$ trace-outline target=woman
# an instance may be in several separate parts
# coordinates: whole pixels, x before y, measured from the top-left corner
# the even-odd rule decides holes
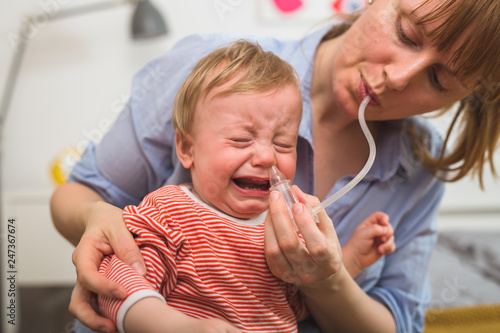
[[[313,33],[300,41],[257,40],[264,49],[272,51],[293,65],[299,74],[304,102],[298,149],[298,161],[295,182],[302,190],[323,200],[341,187],[362,168],[368,154],[368,148],[357,121],[357,110],[362,99],[369,94],[372,98],[365,114],[377,143],[378,156],[370,172],[358,186],[326,210],[334,224],[321,223],[319,229],[307,214],[298,212],[295,219],[306,242],[301,243],[292,229],[282,200],[270,201],[270,213],[266,221],[266,257],[272,273],[285,281],[296,283],[305,297],[314,321],[310,326],[303,325],[300,332],[307,331],[317,324],[323,331],[360,332],[422,332],[423,319],[431,295],[425,278],[428,261],[436,238],[436,215],[445,180],[455,181],[470,173],[476,174],[481,182],[484,164],[490,162],[499,139],[500,127],[499,84],[500,2],[487,0],[368,0],[367,9],[357,17],[346,18],[345,23]],[[180,183],[190,180],[174,156],[170,114],[171,102],[179,86],[197,61],[209,51],[235,38],[223,35],[191,36],[180,42],[169,52],[151,63],[135,77],[131,100],[115,125],[97,147],[91,146],[73,172],[71,182],[56,189],[51,204],[54,222],[60,232],[77,247],[72,257],[79,275],[69,310],[89,328],[110,331],[115,327],[90,307],[92,292],[123,298],[125,289],[101,277],[96,271],[103,254],[114,252],[124,261],[140,272],[144,271],[144,264],[131,237],[123,223],[121,208],[128,204],[137,204],[145,194],[167,183]],[[340,244],[344,244],[359,222],[376,209],[389,214],[396,241],[396,251],[365,270],[353,280],[346,272],[341,262]],[[443,144],[429,124],[414,116],[447,107],[460,100],[457,116],[463,123],[457,145],[444,154]]]

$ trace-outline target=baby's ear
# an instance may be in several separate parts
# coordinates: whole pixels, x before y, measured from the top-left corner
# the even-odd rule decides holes
[[[190,169],[194,162],[193,143],[192,137],[189,134],[185,135],[181,135],[178,130],[176,130],[175,137],[176,152],[179,159],[185,169]]]

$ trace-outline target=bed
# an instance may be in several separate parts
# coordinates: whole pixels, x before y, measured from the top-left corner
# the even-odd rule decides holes
[[[481,232],[459,231],[448,231],[440,233],[435,249],[432,255],[429,267],[429,274],[432,293],[432,298],[426,318],[426,333],[454,332],[452,333],[468,332],[475,333],[500,332],[500,232],[485,231]]]

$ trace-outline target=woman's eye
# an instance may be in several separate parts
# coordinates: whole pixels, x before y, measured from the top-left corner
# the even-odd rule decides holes
[[[397,23],[397,33],[400,40],[404,43],[411,46],[417,46],[417,45],[405,32],[402,25],[402,19],[403,18],[399,17]]]
[[[442,85],[439,79],[439,77],[437,73],[437,69],[435,67],[431,67],[430,70],[430,75],[429,73],[430,80],[433,86],[440,91],[444,91],[446,90]]]

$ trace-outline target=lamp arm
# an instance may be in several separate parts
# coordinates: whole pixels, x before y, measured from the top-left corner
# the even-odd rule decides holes
[[[76,6],[72,8],[69,8],[59,11],[52,16],[50,20],[54,20],[89,13],[112,8],[127,4],[134,4],[139,2],[142,0],[110,0],[101,2],[90,4],[82,6]]]
[[[22,33],[29,24],[31,24],[31,18],[23,22],[20,29],[19,38],[18,42],[15,48],[12,60],[3,92],[0,107],[0,141],[3,133],[3,127],[9,108],[14,90],[16,84],[22,61],[28,41],[28,38]]]
[[[18,34],[19,38],[17,44],[14,49],[14,53],[2,95],[0,107],[0,142],[3,134],[3,129],[10,105],[21,66],[24,55],[30,36],[27,36],[26,32],[34,22],[35,15],[32,15],[23,20]],[[126,4],[139,2],[141,0],[111,0],[103,2],[61,10],[48,18],[49,21],[51,21],[64,18],[111,8]]]

